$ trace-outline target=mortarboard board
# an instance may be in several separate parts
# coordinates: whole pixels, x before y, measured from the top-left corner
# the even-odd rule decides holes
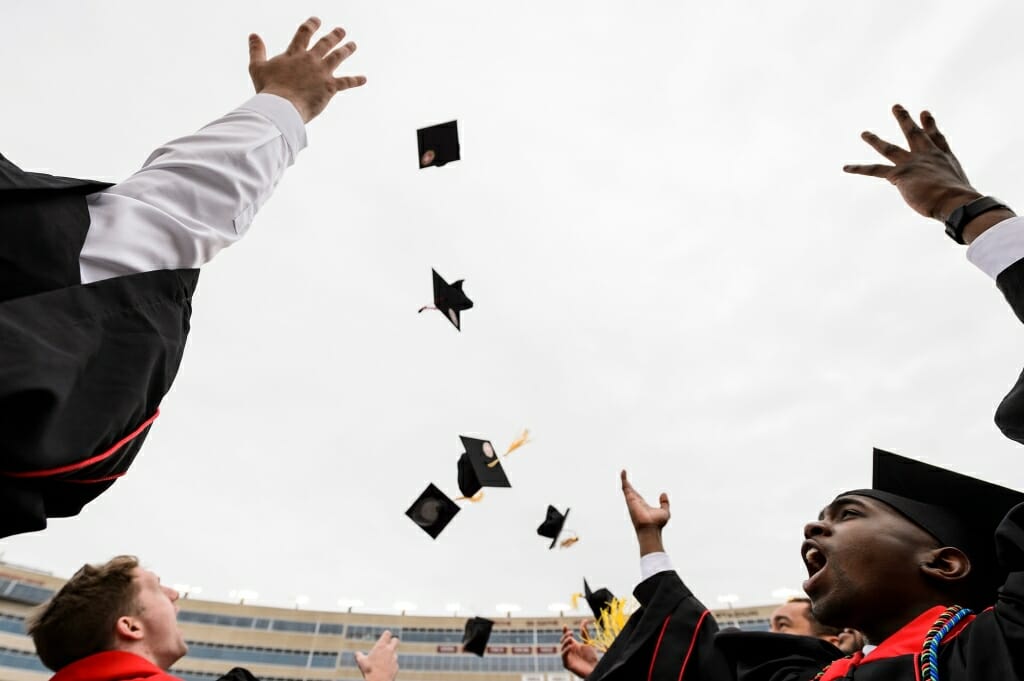
[[[463,280],[458,280],[449,285],[435,270],[432,269],[433,283],[433,293],[434,307],[427,306],[420,308],[418,312],[428,309],[436,309],[442,312],[457,329],[461,330],[460,311],[473,308],[473,303],[462,290]]]
[[[584,595],[590,608],[594,615],[595,619],[600,619],[602,610],[610,606],[615,599],[614,595],[606,587],[592,592],[585,578],[584,580]]]
[[[406,512],[407,516],[435,540],[460,510],[458,505],[433,484],[429,485]]]
[[[486,650],[487,643],[489,639],[494,623],[493,621],[479,617],[473,617],[466,622],[463,640],[463,652],[470,652],[482,657]]]
[[[549,505],[547,509],[547,516],[543,523],[538,527],[537,532],[540,536],[553,539],[548,549],[553,549],[563,528],[570,509],[567,508],[565,514],[560,513],[554,506]]]
[[[460,436],[465,451],[458,461],[458,486],[464,496],[471,497],[483,487],[512,487],[500,463],[493,465],[488,465],[499,461],[491,443],[488,441],[464,436]]]
[[[996,527],[1013,507],[1024,502],[1023,493],[878,449],[874,449],[872,489],[853,490],[838,496],[854,495],[865,496],[882,501],[922,528],[945,545],[961,549],[971,561],[974,587],[980,602],[971,605],[976,608],[994,604],[998,587],[1006,580],[1006,572],[998,566],[994,538]]]
[[[447,122],[417,130],[419,161],[420,168],[435,166],[442,166],[452,161],[460,160],[460,149],[458,137],[457,120]]]

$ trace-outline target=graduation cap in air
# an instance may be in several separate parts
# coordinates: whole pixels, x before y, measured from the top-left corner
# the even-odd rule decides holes
[[[614,595],[606,588],[602,588],[592,592],[585,578],[584,580],[584,595],[587,602],[596,619],[600,619],[602,610],[610,606],[615,599]]]
[[[994,603],[998,589],[1006,579],[1007,573],[999,564],[994,536],[997,526],[1013,507],[1024,502],[1023,493],[878,449],[874,449],[872,488],[849,491],[839,496],[855,495],[864,496],[884,502],[947,546],[961,549],[971,561],[971,582],[977,603],[965,603],[976,610]]]
[[[460,436],[465,451],[458,460],[458,485],[460,490],[465,497],[471,497],[483,487],[512,487],[502,467],[492,444],[488,441],[464,436]]]
[[[417,130],[420,169],[432,166],[442,166],[450,162],[460,160],[460,149],[458,135],[457,120],[447,122]]]
[[[458,330],[460,330],[460,312],[472,308],[473,303],[462,290],[463,280],[458,280],[449,285],[435,270],[432,269],[433,281],[433,291],[434,305],[421,307],[418,312],[428,309],[435,309],[441,311]]]
[[[547,509],[547,514],[543,523],[538,527],[537,532],[539,536],[552,539],[549,549],[553,549],[563,529],[570,510],[568,507],[564,515],[553,506],[549,505]]]
[[[428,534],[435,540],[461,509],[458,505],[433,484],[429,485],[406,512],[407,516],[423,529]]]
[[[471,652],[481,657],[484,656],[485,651],[494,623],[493,621],[479,617],[474,617],[466,621],[463,639],[463,652]]]

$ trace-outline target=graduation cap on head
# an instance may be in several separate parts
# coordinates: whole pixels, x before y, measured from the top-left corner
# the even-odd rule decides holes
[[[463,652],[468,652],[473,653],[481,657],[484,656],[485,651],[494,623],[493,621],[479,617],[473,617],[466,622],[463,640]]]
[[[614,595],[606,587],[592,592],[585,578],[584,581],[584,596],[596,620],[601,618],[601,611],[611,606],[615,599]]]
[[[995,603],[997,591],[1008,575],[998,564],[994,539],[995,529],[1012,507],[1024,502],[1023,493],[878,449],[874,449],[872,489],[853,490],[839,496],[856,495],[869,497],[884,502],[947,546],[961,549],[971,561],[972,582],[977,603],[966,604],[977,609]]]
[[[553,549],[561,533],[570,510],[568,507],[564,515],[553,506],[548,505],[546,518],[536,531],[540,536],[552,539],[549,549]]]
[[[441,311],[458,330],[460,330],[460,311],[473,308],[473,303],[462,290],[463,280],[458,280],[449,285],[435,270],[432,269],[433,281],[433,291],[434,305],[421,307],[418,312],[428,309],[435,309]]]
[[[460,510],[458,505],[433,484],[431,483],[406,512],[407,516],[423,529],[428,534],[435,540]]]
[[[460,160],[460,150],[458,137],[457,120],[447,122],[417,130],[420,169],[432,166],[442,166],[450,162]]]
[[[499,460],[491,442],[479,439],[464,436],[460,436],[465,451],[458,460],[458,481],[459,489],[466,498],[471,497],[483,487],[512,487],[500,463],[492,465]]]

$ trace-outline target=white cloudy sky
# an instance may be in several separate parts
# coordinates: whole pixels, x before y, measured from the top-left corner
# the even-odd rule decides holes
[[[1024,163],[1020,81],[1022,4],[985,0],[678,2],[399,0],[392,2],[33,2],[5,2],[0,30],[2,152],[24,168],[115,181],[132,173],[158,144],[199,128],[249,98],[246,35],[258,31],[275,54],[309,14],[346,27],[361,48],[342,71],[367,74],[369,85],[341,96],[309,128],[310,143],[241,243],[217,257],[201,277],[188,353],[162,414],[132,472],[77,517],[3,542],[4,559],[68,575],[83,562],[136,552],[168,582],[199,584],[211,599],[245,587],[271,605],[309,594],[311,607],[330,609],[344,596],[385,612],[396,600],[415,601],[419,613],[440,613],[449,601],[484,615],[506,601],[538,615],[579,588],[582,576],[624,594],[638,578],[635,544],[618,489],[617,471],[626,466],[643,493],[670,492],[674,506],[666,541],[679,571],[707,602],[734,592],[743,604],[770,602],[772,589],[802,582],[801,528],[837,491],[868,484],[873,445],[1024,488],[1022,452],[998,433],[990,417],[1024,362],[1021,328],[993,285],[934,224],[912,213],[885,182],[842,174],[841,164],[875,158],[857,136],[865,127],[895,139],[892,103],[933,111],[978,188],[1017,206]],[[455,495],[459,434],[475,433],[506,446],[526,426],[535,441],[506,460],[513,486],[467,508],[434,543],[403,515],[428,481]],[[417,170],[415,129],[455,118],[460,124],[463,160],[440,169]],[[430,298],[430,267],[450,279],[463,278],[474,303],[458,334],[438,313],[415,314]],[[568,526],[582,538],[572,549],[551,551],[534,532],[548,503],[572,508]]]

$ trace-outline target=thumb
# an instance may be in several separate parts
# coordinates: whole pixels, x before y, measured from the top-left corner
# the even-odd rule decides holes
[[[266,49],[262,39],[256,34],[254,33],[249,35],[249,44],[250,66],[262,63],[266,61]]]
[[[366,665],[367,661],[367,656],[362,652],[355,652],[355,658],[357,665],[360,669],[364,669]]]
[[[661,509],[668,511],[670,506],[669,501],[668,495],[665,493],[661,493],[659,501]]]

